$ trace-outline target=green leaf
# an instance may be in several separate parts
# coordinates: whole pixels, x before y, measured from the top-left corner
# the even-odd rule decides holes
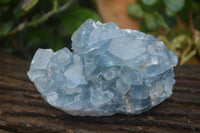
[[[152,13],[160,10],[163,4],[163,1],[161,0],[157,0],[154,4],[150,5],[145,4],[141,1],[143,0],[138,0],[137,2],[141,7],[145,14],[146,13]]]
[[[141,22],[141,24],[139,26],[139,30],[146,33],[151,31],[147,28],[147,27],[145,23],[145,21]]]
[[[147,14],[145,17],[145,21],[144,21],[146,26],[149,30],[153,30],[157,29],[161,27],[165,28],[169,28],[168,27],[163,18],[159,13],[156,12],[152,14]]]
[[[53,32],[49,29],[44,28],[42,29],[35,29],[29,32],[27,39],[28,41],[28,45],[32,47],[40,47],[46,43],[49,39],[50,33],[51,33]]]
[[[170,16],[165,13],[167,12],[162,12],[160,13],[163,19],[167,26],[168,27],[172,27],[176,25],[177,23],[176,16]]]
[[[168,28],[168,27],[164,19],[160,14],[156,12],[157,13],[154,13],[156,21],[159,26],[164,28]]]
[[[3,36],[7,35],[7,34],[12,28],[14,24],[12,21],[10,22],[6,22],[8,23],[2,24],[0,26],[0,37]]]
[[[65,45],[65,43],[62,38],[56,37],[52,37],[50,41],[50,48],[54,50],[55,51],[56,51],[64,47]]]
[[[185,0],[164,0],[165,5],[171,10],[175,12],[176,12],[180,11],[183,7],[185,3]]]
[[[158,1],[156,0],[142,0],[143,3],[147,5],[152,5],[156,3]]]
[[[159,28],[159,26],[156,19],[155,15],[151,14],[149,14],[145,16],[145,23],[146,27],[150,30],[154,30],[158,28]]]
[[[43,15],[41,14],[35,14],[31,19],[31,21],[35,21],[41,17]]]
[[[13,13],[13,14],[16,18],[22,16],[24,12],[23,11],[22,7],[21,7],[20,3],[14,8]]]
[[[144,13],[141,7],[138,3],[131,3],[130,5],[129,3],[127,10],[129,15],[137,18],[142,18],[144,15]]]
[[[30,10],[32,8],[37,4],[38,0],[24,0],[24,1],[17,4],[13,11],[13,14],[16,18],[26,15]]]
[[[33,7],[38,3],[38,0],[23,0],[21,3],[22,8],[24,11],[28,11],[29,10]]]
[[[61,18],[61,22],[64,27],[67,31],[68,32],[71,34],[80,27],[80,25],[88,19],[90,18],[94,20],[95,21],[100,21],[100,17],[94,12],[93,11],[86,8],[79,7],[75,7],[71,9],[66,11]]]
[[[175,16],[175,12],[170,9],[167,7],[165,9],[166,14],[170,17],[171,17]]]

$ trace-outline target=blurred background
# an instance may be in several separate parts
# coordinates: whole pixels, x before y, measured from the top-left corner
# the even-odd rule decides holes
[[[164,41],[167,47],[174,52],[179,58],[179,64],[200,64],[200,1],[196,0],[50,0],[46,1],[42,0],[0,0],[0,52],[8,52],[25,59],[31,59],[37,48],[52,48],[54,51],[65,47],[71,48],[71,36],[76,29],[86,20],[90,18],[96,21],[106,22],[113,22],[119,25],[120,28],[125,28],[139,30],[146,33],[151,34]]]

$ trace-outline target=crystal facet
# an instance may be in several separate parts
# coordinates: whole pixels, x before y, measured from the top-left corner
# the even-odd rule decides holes
[[[35,85],[37,89],[48,103],[72,115],[91,116],[101,116],[112,115],[116,113],[137,114],[142,112],[160,103],[171,95],[174,82],[173,67],[177,65],[178,60],[174,53],[168,50],[165,46],[163,42],[150,35],[146,35],[143,33],[135,30],[121,29],[114,23],[101,24],[100,22],[95,22],[89,19],[72,35],[72,48],[75,51],[71,52],[66,48],[54,52],[50,49],[38,49],[33,58],[28,75],[30,79]]]

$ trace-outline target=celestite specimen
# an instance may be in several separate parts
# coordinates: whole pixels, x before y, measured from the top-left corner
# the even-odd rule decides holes
[[[54,52],[50,49],[38,49],[33,58],[28,75],[31,81],[33,81],[37,89],[48,103],[55,107],[59,108],[72,115],[91,116],[103,116],[112,115],[116,113],[137,114],[142,112],[160,103],[171,95],[174,82],[173,67],[177,65],[178,60],[174,53],[168,50],[165,46],[163,42],[150,35],[146,35],[143,33],[135,30],[125,29],[120,29],[116,24],[112,23],[103,24],[89,19],[72,35],[72,47],[74,51],[72,53],[66,48]]]

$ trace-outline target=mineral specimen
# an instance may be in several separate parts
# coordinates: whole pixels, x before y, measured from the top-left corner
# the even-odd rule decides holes
[[[175,82],[173,72],[173,67],[177,65],[178,60],[174,53],[168,50],[165,46],[163,42],[150,35],[145,35],[144,33],[134,30],[124,29],[120,29],[116,24],[112,23],[103,24],[89,19],[72,35],[72,47],[74,51],[72,53],[66,48],[54,52],[50,49],[38,49],[33,58],[28,75],[31,81],[33,81],[37,89],[48,103],[55,107],[59,108],[72,115],[91,116],[101,116],[112,115],[116,113],[137,114],[142,112],[160,103],[172,94],[172,89]]]

